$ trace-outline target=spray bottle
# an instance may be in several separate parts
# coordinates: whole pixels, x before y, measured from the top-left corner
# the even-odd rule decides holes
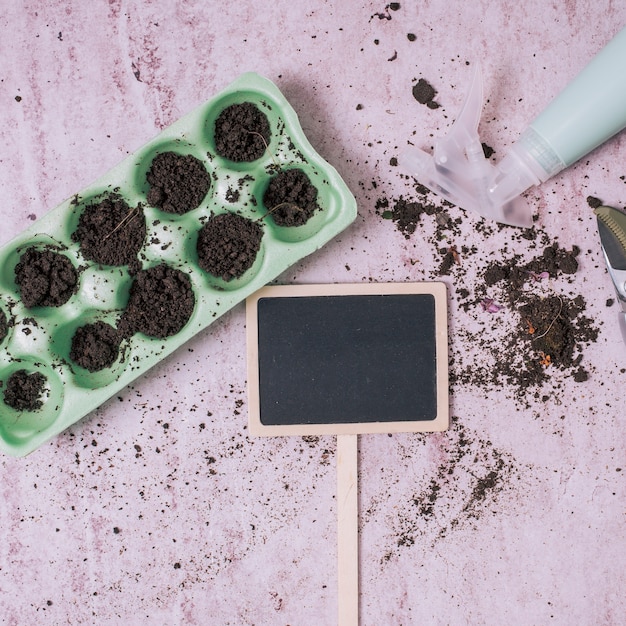
[[[414,175],[419,182],[456,205],[476,212],[486,218],[510,225],[528,227],[532,222],[531,210],[520,194],[534,185],[538,185],[574,163],[626,127],[626,28],[623,28],[525,130],[503,159],[495,166],[485,158],[478,131],[483,99],[481,69],[477,66],[463,107],[448,136],[437,140],[432,155],[414,147],[407,149],[401,159],[404,167]]]

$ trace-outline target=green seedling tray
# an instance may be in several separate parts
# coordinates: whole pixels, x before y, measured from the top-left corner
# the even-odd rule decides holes
[[[253,73],[243,74],[222,92],[181,118],[94,183],[56,207],[0,249],[0,306],[10,322],[9,332],[0,345],[0,449],[11,456],[26,455],[85,416],[220,317],[225,312],[345,229],[356,217],[356,201],[334,168],[317,155],[302,131],[295,112],[273,82]],[[177,334],[161,340],[138,333],[126,341],[117,362],[112,367],[93,373],[74,364],[68,356],[74,330],[87,321],[102,320],[114,325],[126,305],[132,278],[127,267],[102,266],[85,259],[72,237],[82,210],[97,197],[116,191],[130,206],[143,205],[147,228],[144,246],[138,257],[144,269],[163,262],[188,274],[195,294],[195,308],[189,321]],[[206,273],[199,267],[194,236],[208,216],[230,211],[259,222],[264,233],[255,264],[240,277],[227,282]],[[204,163],[212,179],[208,195],[199,207],[183,215],[172,215],[147,205],[146,172],[156,154],[168,151],[194,155]],[[25,249],[31,246],[51,246],[69,258],[80,274],[77,292],[62,307],[24,307],[15,278],[15,267]],[[215,120],[224,107],[250,101],[266,114],[271,127],[271,139],[263,156],[250,163],[233,163],[217,155],[213,142]],[[302,168],[317,189],[319,209],[305,225],[293,227],[277,226],[263,204],[262,197],[276,168]],[[3,390],[12,373],[20,369],[40,372],[47,378],[42,407],[34,411],[17,411],[3,401]],[[226,194],[236,185],[240,193],[236,202]]]

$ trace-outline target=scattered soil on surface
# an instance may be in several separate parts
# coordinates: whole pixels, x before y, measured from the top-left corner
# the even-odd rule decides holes
[[[42,397],[44,393],[47,380],[44,375],[39,372],[32,372],[30,373],[25,370],[18,370],[11,375],[7,381],[4,391],[4,403],[14,409],[20,411],[35,411],[41,408],[43,405]]]
[[[409,492],[405,501],[396,506],[397,514],[392,523],[390,538],[393,542],[386,547],[381,560],[383,564],[395,558],[403,551],[415,545],[430,550],[455,531],[475,527],[481,520],[492,516],[497,506],[506,506],[507,500],[521,488],[521,472],[514,459],[508,452],[499,450],[488,439],[466,429],[456,416],[451,416],[450,429],[440,439],[436,434],[424,439],[423,445],[427,447],[435,436],[436,438],[440,461],[432,475],[416,482],[416,488],[413,493]],[[363,516],[365,522],[374,512],[366,507]]]
[[[577,257],[580,251],[576,246],[569,252],[554,243],[544,248],[543,252],[526,263],[517,255],[499,262],[490,263],[483,272],[484,287],[481,305],[487,312],[490,306],[501,307],[513,313],[515,325],[511,332],[497,349],[502,354],[489,375],[485,369],[479,375],[477,371],[469,376],[470,380],[494,384],[503,380],[515,386],[521,398],[528,389],[540,387],[549,377],[552,370],[558,369],[571,375],[577,383],[588,379],[588,373],[581,364],[583,346],[596,340],[599,332],[592,320],[583,314],[587,304],[581,295],[568,296],[554,292],[549,285],[563,276],[575,274],[578,268]],[[492,287],[498,290],[497,298],[488,298],[486,294]],[[469,371],[461,373],[461,379],[467,379]]]
[[[112,195],[99,202],[86,206],[80,216],[78,226],[72,236],[73,240],[79,243],[82,255],[87,259],[103,265],[118,266],[132,266],[137,269],[137,256],[143,245],[146,234],[146,226],[144,214],[141,206],[131,208],[122,198]]]
[[[593,209],[598,208],[603,204],[601,200],[593,196],[588,196],[587,198],[587,202],[589,206]]]
[[[525,263],[520,255],[516,255],[509,259],[490,263],[483,272],[485,285],[489,287],[503,280],[507,281],[509,288],[509,295],[515,300],[518,292],[530,281],[539,281],[545,278],[557,278],[559,274],[575,274],[578,268],[577,257],[581,251],[576,246],[570,251],[561,249],[555,242],[553,244],[545,247],[542,254]]]
[[[385,7],[384,12],[375,12],[370,18],[371,22],[374,18],[378,18],[380,20],[391,20],[392,18],[390,11],[396,11],[400,10],[401,6],[400,2],[390,2]]]
[[[77,364],[91,372],[95,372],[112,366],[119,356],[120,334],[114,327],[102,321],[98,321],[79,327],[76,331],[71,342],[70,358]]]
[[[1,308],[0,310],[0,344],[4,340],[8,333],[9,327],[9,323],[5,313]]]
[[[188,275],[165,264],[160,265],[138,272],[131,286],[128,304],[121,317],[118,329],[123,338],[138,332],[154,338],[164,338],[177,334],[184,326],[191,316],[195,305],[195,296]]]
[[[320,207],[317,203],[318,190],[311,182],[306,173],[296,168],[283,171],[272,177],[263,197],[263,204],[273,220],[277,225],[287,227],[300,226],[306,223]]]
[[[78,274],[69,259],[63,255],[50,249],[40,250],[30,246],[21,256],[15,268],[15,281],[20,289],[22,303],[28,308],[39,306],[58,307],[66,303],[76,290],[78,279]]]
[[[575,294],[564,295],[559,283],[572,283],[578,269],[579,248],[574,245],[571,250],[563,249],[545,233],[534,228],[515,230],[517,241],[515,249],[526,253],[511,254],[505,244],[497,255],[498,261],[483,261],[480,255],[480,237],[473,237],[476,243],[471,247],[454,242],[463,240],[461,235],[462,217],[451,218],[449,209],[454,205],[440,200],[419,183],[414,184],[415,193],[408,197],[390,199],[384,196],[376,200],[376,212],[385,219],[391,220],[407,240],[413,238],[417,229],[422,227],[440,260],[431,277],[453,276],[460,312],[473,313],[482,327],[479,332],[458,329],[458,338],[479,351],[482,356],[467,357],[462,349],[450,356],[450,381],[452,390],[455,385],[472,385],[487,389],[500,389],[504,384],[522,404],[527,405],[530,398],[548,399],[541,395],[541,387],[558,371],[578,382],[585,382],[590,375],[582,363],[584,346],[597,340],[598,330],[593,321],[585,315],[586,303],[582,296]],[[504,227],[479,221],[475,232],[488,240],[496,230]],[[473,266],[477,283],[473,285],[464,281],[468,265]],[[528,250],[542,250],[528,261]]]
[[[233,213],[225,213],[211,217],[198,233],[197,248],[199,264],[202,269],[212,275],[227,281],[241,277],[253,264],[260,249],[263,231],[258,223]]]
[[[227,159],[237,162],[250,162],[260,158],[264,155],[271,140],[271,134],[270,125],[266,115],[250,102],[230,105],[221,112],[215,123],[215,147],[218,154]]]
[[[417,183],[414,188],[415,192],[414,196],[408,199],[400,196],[396,199],[389,200],[386,196],[380,197],[376,202],[376,212],[386,219],[390,219],[395,223],[397,228],[408,241],[416,230],[423,216],[434,218],[436,230],[434,239],[438,241],[449,239],[450,235],[457,234],[458,228],[462,221],[461,217],[452,218],[448,210],[455,206],[446,201],[439,203],[432,200],[430,191],[424,186]]]
[[[193,155],[182,155],[170,151],[158,154],[154,158],[147,173],[146,178],[150,186],[147,196],[147,201],[150,206],[156,207],[168,213],[181,215],[198,207],[205,198],[210,188],[210,176],[202,162]]]
[[[422,78],[420,78],[417,83],[413,86],[412,91],[413,97],[421,104],[423,104],[432,109],[436,109],[440,107],[440,104],[434,101],[437,92],[429,82]]]
[[[584,347],[597,340],[598,330],[594,321],[585,315],[587,306],[583,297],[567,287],[574,285],[580,251],[577,246],[567,249],[559,245],[558,240],[536,226],[526,229],[513,229],[485,220],[477,221],[471,234],[472,245],[468,245],[468,225],[463,223],[465,212],[437,196],[413,178],[404,177],[409,191],[405,195],[393,198],[383,195],[376,200],[376,213],[391,221],[407,240],[414,240],[433,247],[433,260],[421,249],[416,259],[409,259],[411,264],[435,262],[429,278],[452,277],[450,287],[460,314],[467,313],[470,319],[460,322],[456,331],[459,347],[450,355],[450,375],[451,391],[457,385],[477,386],[487,390],[505,389],[526,407],[531,398],[546,401],[551,395],[546,392],[561,389],[559,380],[566,376],[582,384],[590,375],[582,362]],[[423,78],[412,85],[413,96],[419,103],[432,106],[437,91]],[[491,159],[495,150],[482,143],[484,156]],[[492,236],[501,236],[502,244],[499,250],[494,250]],[[590,196],[586,199],[590,207],[597,207],[602,201]],[[515,254],[510,253],[510,245],[514,246]],[[372,188],[377,189],[377,182],[373,180]]]

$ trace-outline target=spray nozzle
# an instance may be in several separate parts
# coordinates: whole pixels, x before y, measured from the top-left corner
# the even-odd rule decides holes
[[[446,137],[437,139],[432,155],[420,149],[412,147],[407,149],[402,156],[402,162],[420,183],[452,203],[466,210],[472,210],[486,218],[514,226],[529,227],[533,221],[528,204],[518,195],[545,179],[542,170],[537,171],[537,165],[525,145],[519,142],[513,146],[511,152],[497,165],[493,165],[485,157],[478,130],[483,101],[482,74],[478,64],[474,71],[471,85],[460,114]]]

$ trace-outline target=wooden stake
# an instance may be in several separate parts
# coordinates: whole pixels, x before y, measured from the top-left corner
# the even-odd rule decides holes
[[[339,626],[358,626],[359,620],[359,568],[358,533],[358,435],[346,435],[337,435],[337,499],[338,521],[338,622]]]

